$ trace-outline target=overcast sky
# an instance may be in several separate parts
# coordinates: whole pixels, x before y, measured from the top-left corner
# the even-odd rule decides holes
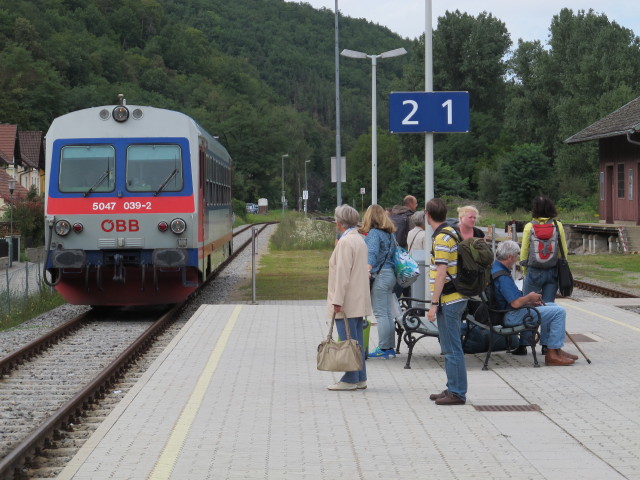
[[[640,3],[636,0],[615,0],[610,2],[591,0],[526,0],[522,1],[510,0],[432,0],[432,22],[434,29],[437,24],[437,18],[443,15],[447,10],[452,11],[458,10],[476,16],[482,11],[486,11],[505,23],[515,47],[519,38],[529,41],[539,40],[545,43],[548,37],[548,30],[553,16],[559,13],[562,8],[571,8],[574,12],[592,9],[598,13],[604,13],[610,21],[614,21],[624,27],[631,29],[636,35],[640,35]],[[425,8],[426,0],[339,0],[338,4],[341,15],[357,18],[363,18],[385,26],[394,32],[412,39],[421,35],[425,29]],[[335,0],[305,0],[317,9],[324,7],[335,11]]]

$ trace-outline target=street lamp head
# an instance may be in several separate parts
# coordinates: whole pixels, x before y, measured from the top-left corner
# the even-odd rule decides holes
[[[305,163],[308,163],[312,160],[306,160]]]
[[[340,55],[351,58],[368,58],[368,56],[366,53],[352,50],[348,49],[343,49]]]
[[[379,55],[378,54],[379,58],[387,58],[399,56],[406,54],[407,52],[405,48],[399,48],[393,50],[384,52]]]
[[[10,194],[13,194],[15,188],[16,180],[12,179],[8,180],[8,183]]]

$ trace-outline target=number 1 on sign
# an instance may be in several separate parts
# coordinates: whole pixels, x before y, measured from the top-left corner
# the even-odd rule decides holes
[[[453,123],[452,106],[452,101],[453,100],[449,99],[448,100],[444,102],[441,106],[447,109],[447,124],[450,125]]]

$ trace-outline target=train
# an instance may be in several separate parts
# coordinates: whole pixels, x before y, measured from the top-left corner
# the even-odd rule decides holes
[[[232,215],[232,159],[224,146],[190,117],[180,112],[148,106],[128,105],[123,95],[116,104],[89,108],[69,113],[54,119],[46,135],[45,222],[45,281],[54,287],[68,303],[97,306],[135,306],[179,303],[189,297],[233,251]]]

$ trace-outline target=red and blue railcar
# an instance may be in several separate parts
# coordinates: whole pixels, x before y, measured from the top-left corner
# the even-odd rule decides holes
[[[75,304],[102,305],[144,305],[177,303],[187,298],[232,251],[231,159],[226,149],[193,119],[179,112],[145,106],[130,106],[121,98],[120,104],[90,108],[66,114],[54,120],[46,136],[46,193],[45,210],[47,257],[46,261],[47,279],[68,302]]]

